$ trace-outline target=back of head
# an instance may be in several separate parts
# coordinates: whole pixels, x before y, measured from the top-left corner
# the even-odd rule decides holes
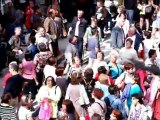
[[[16,64],[18,63],[14,61],[9,64],[9,65],[14,71],[18,72],[19,68],[18,64]]]
[[[46,51],[46,47],[45,43],[40,43],[39,42],[38,47],[40,51],[41,52],[45,52]]]
[[[6,93],[2,95],[1,99],[1,103],[4,103],[9,104],[11,99],[12,99],[12,97],[10,93]]]
[[[91,120],[101,120],[101,116],[98,114],[96,113],[91,116]]]
[[[57,61],[57,60],[54,56],[50,56],[52,57],[49,57],[47,61],[49,65],[54,66],[52,65],[56,65]]]
[[[25,60],[27,61],[31,61],[32,59],[32,55],[30,51],[28,50],[26,50],[25,53]]]

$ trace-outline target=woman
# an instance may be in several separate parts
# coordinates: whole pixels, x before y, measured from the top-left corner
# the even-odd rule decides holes
[[[83,85],[79,84],[82,78],[81,77],[81,73],[78,72],[74,70],[71,73],[71,82],[68,87],[66,93],[65,99],[68,99],[72,101],[75,108],[77,112],[80,117],[80,119],[83,119],[84,118],[86,114],[85,115],[85,111],[84,107],[89,104],[89,100],[87,94]]]
[[[117,63],[118,53],[118,52],[114,50],[110,52],[109,56],[110,60],[108,65],[109,67],[109,76],[111,76],[113,80],[117,79],[121,74],[122,73],[122,69],[120,65],[120,64]]]
[[[110,120],[122,120],[122,115],[121,111],[120,111],[116,109],[114,109],[111,114],[110,116]]]
[[[97,53],[97,57],[93,63],[93,64],[92,68],[94,73],[93,78],[95,78],[95,77],[98,72],[98,68],[101,66],[104,66],[108,71],[108,67],[107,64],[104,60],[104,53],[100,51]]]
[[[46,79],[48,76],[52,76],[55,80],[57,76],[56,74],[56,70],[57,60],[55,57],[52,56],[48,58],[47,63],[44,68],[43,72]]]
[[[51,117],[52,119],[56,119],[57,118],[58,108],[58,103],[61,97],[61,91],[59,87],[60,86],[57,86],[55,81],[53,77],[52,76],[48,76],[45,81],[45,85],[41,87],[36,97],[36,101],[39,103],[45,99],[43,98],[47,98],[49,101],[50,106],[51,104]]]
[[[1,98],[0,111],[0,118],[3,120],[9,120],[7,119],[13,120],[17,120],[16,113],[16,111],[14,107],[10,105],[11,103],[11,101],[12,97],[10,93],[8,93],[4,94]]]
[[[63,100],[61,112],[60,110],[60,119],[65,120],[79,120],[79,117],[75,109],[71,100]]]
[[[94,103],[92,103],[90,107],[88,109],[89,115],[90,117],[94,115],[96,113],[100,115],[101,116],[101,120],[105,120],[106,109],[106,105],[104,101],[101,100],[101,99],[103,96],[103,91],[97,88],[95,88],[92,93],[92,96],[94,99],[95,100]]]
[[[148,120],[147,111],[146,107],[143,105],[142,95],[140,94],[133,94],[132,97],[132,105],[129,115],[128,120],[135,120],[135,118],[138,120]]]
[[[20,67],[22,71],[22,75],[25,80],[25,86],[23,90],[23,93],[26,95],[30,94],[28,93],[31,92],[31,99],[35,100],[33,99],[35,99],[35,94],[36,96],[37,92],[36,86],[39,84],[36,78],[35,67],[35,65],[32,59],[32,56],[30,52],[28,51],[26,51],[25,54],[25,58],[23,59],[21,64]]]

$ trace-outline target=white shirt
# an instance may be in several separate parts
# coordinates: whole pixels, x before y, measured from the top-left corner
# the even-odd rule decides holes
[[[42,36],[38,33],[35,35],[36,41],[37,46],[39,43],[44,43],[48,49],[48,44],[50,40],[50,38],[48,34],[47,33],[44,37]]]
[[[57,76],[56,73],[55,75],[56,69],[54,66],[49,65],[45,65],[44,69],[43,73],[44,71],[44,75],[46,79],[48,76],[52,76],[55,80]]]
[[[79,36],[79,28],[80,20],[78,20],[76,24],[75,32],[75,36]]]
[[[32,117],[32,112],[25,107],[23,106],[22,106],[19,108],[18,115],[19,120],[27,120]]]
[[[145,39],[143,42],[144,44],[144,48],[145,58],[148,58],[148,54],[149,50],[153,48],[153,40],[149,39]]]

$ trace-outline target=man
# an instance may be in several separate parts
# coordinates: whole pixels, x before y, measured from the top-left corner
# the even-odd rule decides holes
[[[18,104],[18,100],[21,94],[23,86],[24,80],[24,78],[19,74],[18,73],[19,66],[18,65],[16,62],[11,62],[9,65],[9,72],[10,72],[12,76],[8,79],[6,85],[4,89],[4,93],[2,94],[9,93],[7,92],[11,93],[15,106],[16,105]]]
[[[148,57],[145,61],[145,66],[149,67],[153,66],[157,66],[156,58],[157,58],[156,50],[154,49],[150,49],[148,53],[149,59]]]
[[[124,14],[120,14],[119,16],[118,14],[117,21],[117,22],[114,28],[112,29],[111,34],[111,45],[113,48],[120,49],[124,46],[125,40],[125,35],[122,27],[123,27],[125,20],[126,19]]]
[[[85,33],[87,25],[87,21],[83,18],[83,14],[84,14],[83,10],[78,10],[77,13],[77,17],[74,17],[74,18],[72,22],[70,30],[70,34],[76,36],[77,38],[77,45],[78,55],[81,60],[82,60],[83,46],[83,37]]]

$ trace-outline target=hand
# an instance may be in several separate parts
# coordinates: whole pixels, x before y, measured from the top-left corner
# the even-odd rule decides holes
[[[39,82],[38,81],[35,82],[36,84],[37,87],[39,84]]]

